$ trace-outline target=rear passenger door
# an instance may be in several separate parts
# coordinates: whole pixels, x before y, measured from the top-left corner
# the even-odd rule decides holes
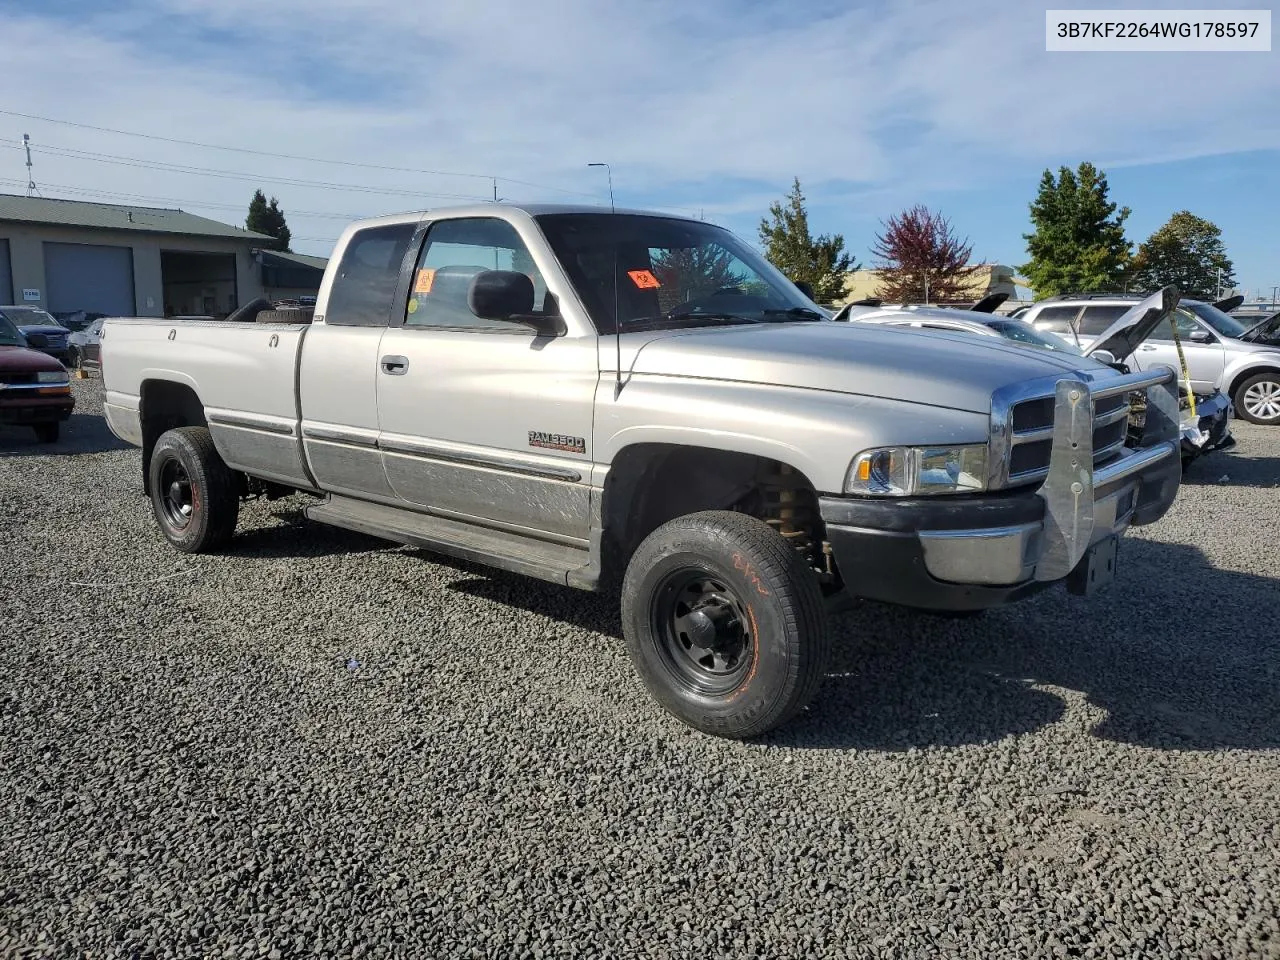
[[[342,253],[327,296],[304,339],[299,374],[299,392],[304,450],[311,471],[321,489],[359,497],[395,502],[395,495],[387,481],[377,443],[379,425],[377,402],[379,346],[390,318],[395,314],[396,290],[417,229],[416,221],[368,226],[352,234]]]
[[[511,221],[497,216],[440,219],[428,227],[411,276],[396,307],[398,314],[382,340],[377,387],[381,448],[390,488],[408,505],[450,518],[546,539],[585,545],[588,528],[593,400],[599,373],[596,336],[581,330],[557,337],[538,335],[529,325],[480,319],[469,309],[467,296],[471,278],[486,270],[513,270],[531,276],[535,291],[534,311],[555,315],[558,303],[529,247]]]
[[[1038,330],[1054,333],[1064,337],[1070,342],[1079,344],[1075,331],[1075,322],[1080,310],[1080,304],[1046,306],[1033,316],[1032,326]]]

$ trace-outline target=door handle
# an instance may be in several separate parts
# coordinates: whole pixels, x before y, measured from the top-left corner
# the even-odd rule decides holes
[[[1154,351],[1158,349],[1155,345],[1148,345],[1144,344],[1139,347],[1140,350],[1145,351]]]
[[[398,355],[386,355],[381,358],[381,364],[383,372],[389,375],[402,375],[406,373],[408,368],[409,362],[406,357]]]

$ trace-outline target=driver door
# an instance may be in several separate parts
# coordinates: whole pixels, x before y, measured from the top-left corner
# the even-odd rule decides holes
[[[543,336],[521,323],[485,320],[474,315],[467,302],[471,278],[486,270],[512,270],[530,275],[535,285],[534,311],[554,314],[559,308],[529,250],[513,224],[498,216],[437,219],[425,233],[405,299],[380,342],[377,379],[379,440],[386,476],[395,495],[410,507],[449,518],[557,541],[585,544],[588,535],[593,398],[599,375],[595,336]]]

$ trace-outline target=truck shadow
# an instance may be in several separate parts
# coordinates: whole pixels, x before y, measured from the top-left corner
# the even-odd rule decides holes
[[[1072,597],[1057,587],[1011,608],[991,611],[976,619],[955,621],[870,602],[832,618],[834,652],[828,676],[813,704],[789,724],[766,737],[764,742],[801,749],[862,749],[886,751],[979,744],[1031,733],[1063,720],[1089,728],[1093,737],[1161,750],[1267,749],[1280,747],[1280,610],[1275,579],[1214,568],[1196,548],[1133,538],[1125,541],[1120,579],[1108,592],[1088,599]],[[618,639],[621,635],[616,600],[451,561],[464,576],[449,588]]]
[[[129,445],[115,437],[110,431],[101,415],[89,413],[73,413],[68,420],[63,422],[59,439],[53,443],[38,443],[31,427],[6,425],[0,427],[0,457],[45,456],[92,454],[132,449]]]
[[[361,533],[311,521],[302,514],[303,504],[269,507],[271,522],[239,530],[221,555],[257,559],[284,559],[324,557],[398,550],[402,548],[396,543]]]
[[[1212,454],[1200,461],[1193,462],[1184,473],[1182,483],[1184,487],[1220,486],[1274,488],[1280,485],[1280,457],[1258,456],[1254,457],[1240,456],[1232,452],[1219,455]]]

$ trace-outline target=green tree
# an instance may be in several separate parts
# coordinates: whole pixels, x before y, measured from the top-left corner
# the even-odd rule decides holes
[[[805,281],[813,287],[816,300],[821,303],[830,303],[842,296],[845,290],[845,274],[858,268],[849,254],[844,252],[844,238],[840,234],[812,236],[809,229],[805,199],[797,177],[785,202],[774,202],[770,207],[770,218],[761,220],[759,233],[767,259],[793,281]]]
[[[1210,221],[1184,210],[1176,213],[1140,246],[1131,266],[1130,286],[1153,291],[1169,284],[1175,284],[1183,295],[1193,299],[1216,299],[1219,289],[1231,289],[1236,283],[1233,264],[1227,255],[1220,228]]]
[[[283,211],[279,208],[277,199],[273,196],[269,202],[261,190],[257,190],[250,202],[246,222],[246,228],[275,238],[279,251],[290,252],[291,233],[287,225]]]
[[[1124,233],[1123,224],[1130,212],[1129,207],[1119,208],[1108,199],[1108,184],[1105,174],[1084,161],[1074,172],[1063,165],[1056,179],[1048,169],[1044,171],[1036,199],[1030,205],[1033,233],[1025,235],[1030,261],[1017,269],[1027,278],[1038,299],[1069,292],[1115,291],[1122,288],[1132,248]]]

